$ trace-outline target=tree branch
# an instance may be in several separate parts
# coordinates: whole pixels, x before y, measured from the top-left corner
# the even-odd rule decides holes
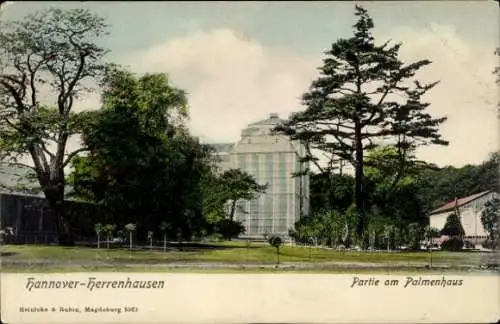
[[[63,168],[67,166],[76,155],[82,152],[85,152],[90,150],[87,148],[80,148],[68,154],[67,158],[66,159],[63,163]]]
[[[23,168],[28,168],[36,172],[36,170],[34,166],[31,166],[23,163],[17,162],[8,162],[5,164],[16,166],[25,167]]]
[[[27,64],[28,71],[30,72],[30,79],[31,99],[31,104],[33,108],[37,106],[37,92],[35,84],[36,71],[37,72],[42,63],[41,62],[37,64],[33,69],[30,62],[31,57],[31,53],[27,58],[26,64]]]
[[[397,77],[386,89],[380,98],[376,105],[376,107],[380,107],[380,106],[383,102],[391,90],[395,88],[400,80],[400,77]],[[363,127],[364,126],[370,123],[373,119],[374,118],[377,111],[376,109],[375,109],[367,120],[363,123]]]
[[[48,149],[43,141],[42,140],[40,144],[42,149],[51,159],[52,161],[55,157],[55,154],[54,154],[48,150]]]
[[[339,122],[337,123],[333,122],[329,122],[323,121],[325,122],[320,121],[316,121],[315,124],[327,126],[333,126],[340,127],[352,130],[354,130],[354,127],[350,126],[348,126]]]
[[[322,173],[324,172],[323,168],[319,165],[318,161],[314,158],[311,152],[310,147],[308,142],[307,142],[303,144],[305,145],[304,146],[308,156],[312,159],[311,160],[313,163],[318,169]]]
[[[49,168],[49,164],[45,155],[45,153],[41,146],[38,142],[37,144],[34,144],[33,147],[36,153],[39,157],[43,166],[44,170],[48,170]]]
[[[79,64],[77,71],[75,75],[69,84],[66,92],[64,96],[63,97],[63,105],[67,100],[69,96],[72,96],[72,93],[77,82],[80,81],[81,77],[85,64],[85,60],[88,55],[87,52],[82,52],[84,53],[80,53]],[[69,112],[71,109],[70,103],[72,105],[73,101],[71,100],[67,107],[64,107],[62,112],[60,113],[65,113]],[[59,108],[61,112],[61,107],[59,107]]]
[[[25,108],[25,106],[22,100],[22,98],[21,96],[14,87],[7,82],[3,81],[0,81],[0,82],[10,93],[13,97],[16,103],[16,109],[18,113],[20,113],[24,112]],[[3,76],[3,78],[8,78],[5,76]]]
[[[22,134],[24,134],[25,133],[23,129],[19,127],[14,124],[6,117],[2,119],[11,127],[15,130]]]

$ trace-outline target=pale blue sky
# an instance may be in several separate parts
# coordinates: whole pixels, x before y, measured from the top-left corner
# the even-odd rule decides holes
[[[349,36],[354,20],[352,2],[285,2],[186,2],[106,2],[37,2],[25,1],[10,6],[3,15],[5,19],[19,19],[34,11],[50,7],[67,8],[88,8],[105,17],[110,26],[111,35],[107,41],[107,46],[115,52],[135,50],[153,45],[174,36],[192,31],[193,29],[227,27],[236,28],[266,45],[289,47],[296,51],[315,53],[324,49],[326,45],[336,38]],[[435,1],[431,2],[411,1],[378,1],[361,3],[370,13],[376,24],[377,32],[384,33],[401,25],[410,26],[417,28],[428,28],[430,23],[454,25],[460,35],[479,44],[498,41],[498,4],[494,1]]]
[[[338,37],[349,37],[354,23],[354,2],[311,2],[250,2],[242,3],[220,2],[21,2],[12,4],[3,12],[3,19],[20,19],[33,11],[53,6],[63,8],[81,7],[88,8],[104,17],[110,25],[110,35],[103,41],[111,51],[110,59],[127,65],[137,72],[149,71],[169,73],[174,84],[188,91],[191,108],[190,127],[195,134],[208,141],[237,141],[241,127],[274,111],[284,116],[302,108],[298,99],[316,75],[316,69],[324,52]],[[493,53],[498,44],[499,29],[498,2],[487,1],[377,2],[360,2],[369,12],[375,22],[374,33],[379,44],[389,39],[404,42],[401,56],[404,62],[427,58],[434,62],[421,73],[425,81],[441,80],[440,84],[429,96],[430,112],[437,116],[447,115],[450,119],[442,129],[442,133],[452,144],[446,148],[421,150],[421,157],[439,164],[455,164],[478,163],[486,158],[488,153],[498,149],[498,120],[495,106],[498,101],[498,89],[491,72],[498,63]],[[96,106],[98,94],[81,104],[87,107]]]

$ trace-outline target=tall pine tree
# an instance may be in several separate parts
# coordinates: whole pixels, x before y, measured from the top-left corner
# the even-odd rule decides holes
[[[401,43],[393,44],[387,42],[381,45],[376,45],[371,31],[375,25],[364,8],[356,5],[355,14],[358,19],[354,27],[354,35],[350,38],[337,40],[326,53],[323,64],[319,69],[320,77],[312,82],[309,90],[303,96],[304,111],[295,113],[285,122],[274,130],[287,135],[292,139],[303,142],[306,148],[307,155],[304,159],[314,163],[321,172],[332,172],[332,162],[340,160],[348,161],[355,169],[355,200],[357,212],[356,234],[360,237],[364,230],[366,222],[364,172],[364,151],[383,143],[394,145],[399,155],[402,166],[400,172],[405,171],[403,165],[407,160],[406,155],[420,145],[436,144],[447,145],[447,141],[441,139],[438,128],[447,118],[434,118],[425,111],[429,104],[421,101],[422,96],[439,82],[424,84],[415,80],[414,76],[419,69],[430,64],[430,60],[422,60],[405,65],[398,57]],[[324,165],[315,154],[316,150],[325,153],[329,160]]]

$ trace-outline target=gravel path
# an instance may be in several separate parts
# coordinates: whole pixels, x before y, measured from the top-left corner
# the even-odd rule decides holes
[[[118,267],[123,268],[160,268],[158,269],[173,268],[208,269],[271,269],[277,267],[273,264],[263,264],[249,263],[245,264],[233,263],[211,262],[173,262],[158,264],[137,263],[123,262],[104,260],[100,261],[94,260],[47,260],[34,259],[30,260],[2,260],[2,266],[21,268],[37,266],[40,267],[75,266],[79,266],[91,268],[114,268]],[[427,263],[421,262],[420,263],[414,262],[410,263],[406,262],[379,263],[359,262],[349,262],[299,263],[283,262],[278,267],[282,269],[322,270],[363,269],[386,269],[390,270],[419,269],[423,269],[427,267]],[[468,271],[481,269],[479,265],[454,265],[433,263],[433,269],[463,270]]]

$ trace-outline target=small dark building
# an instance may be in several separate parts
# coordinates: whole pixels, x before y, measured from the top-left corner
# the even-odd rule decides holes
[[[47,200],[39,196],[20,193],[0,193],[0,217],[2,230],[8,227],[14,228],[13,235],[5,237],[5,242],[11,243],[34,244],[42,244],[57,243],[58,237],[56,229],[56,224],[57,220],[55,216],[48,207]],[[68,200],[65,202],[66,210],[71,219],[72,227],[75,236],[75,240],[82,241],[87,241],[92,240],[94,235],[93,228],[94,224],[100,218],[99,206],[92,204]]]
[[[56,243],[58,239],[56,228],[56,218],[48,207],[48,203],[40,189],[33,171],[29,168],[0,162],[0,229],[5,229],[10,226],[13,230],[13,235],[5,235],[4,242],[30,244]],[[75,236],[75,240],[86,241],[94,238],[94,224],[98,222],[104,222],[98,206],[94,204],[67,199],[65,204],[67,215],[71,217],[72,228]],[[67,194],[71,193],[71,187],[66,187]]]
[[[46,207],[46,200],[40,197],[14,193],[0,193],[0,204],[1,226],[3,228],[10,227],[14,229],[13,236],[5,238],[5,241],[13,243],[53,243],[57,242],[56,221],[54,217]]]

